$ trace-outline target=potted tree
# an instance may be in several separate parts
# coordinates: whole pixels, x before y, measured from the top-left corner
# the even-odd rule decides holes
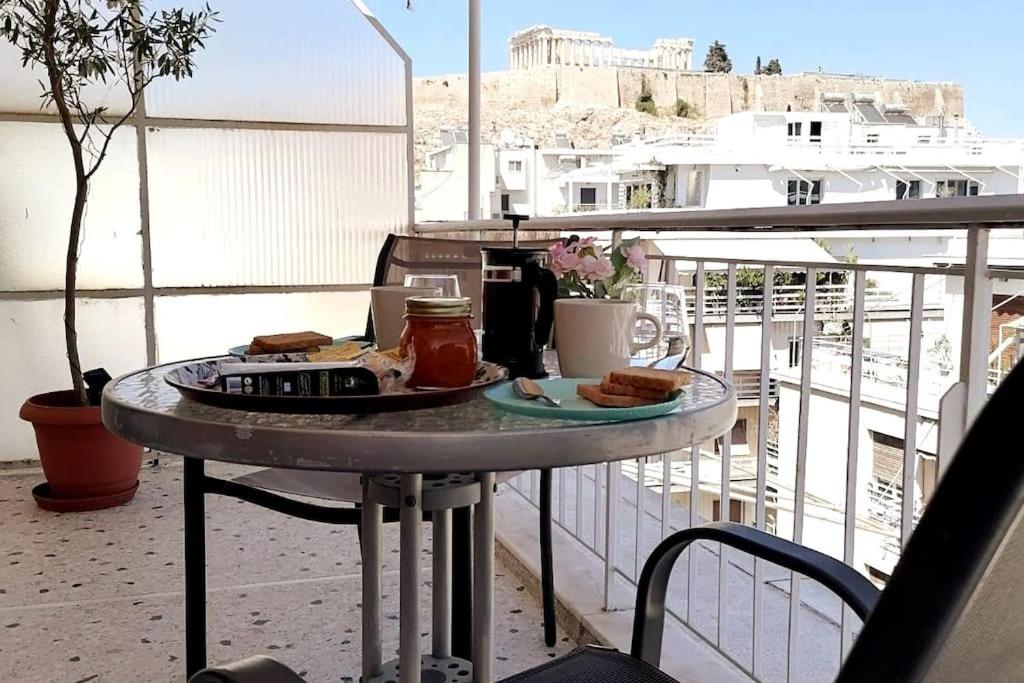
[[[213,32],[217,16],[208,6],[192,13],[179,8],[147,12],[144,0],[0,0],[0,35],[20,51],[23,67],[37,71],[42,92],[42,108],[55,110],[69,146],[76,182],[68,229],[64,294],[64,330],[72,389],[33,396],[22,407],[20,416],[34,425],[42,466],[48,482],[32,491],[41,507],[63,510],[97,509],[126,502],[134,496],[142,455],[141,449],[110,434],[102,425],[97,395],[90,401],[82,371],[76,332],[76,283],[82,224],[89,195],[90,182],[105,161],[113,135],[134,117],[145,89],[157,78],[183,79],[193,76],[194,56]],[[88,94],[105,88],[125,91],[128,104],[115,114],[107,107],[87,102]]]

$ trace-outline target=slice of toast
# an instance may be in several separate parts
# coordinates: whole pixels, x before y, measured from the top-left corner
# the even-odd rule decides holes
[[[670,392],[653,389],[648,389],[610,382],[607,377],[602,382],[600,386],[601,393],[620,396],[629,396],[648,399],[656,401],[665,401],[669,396]]]
[[[327,346],[333,344],[333,339],[324,335],[314,332],[308,331],[302,332],[255,336],[249,348],[249,354],[267,354],[302,351],[313,349],[319,350],[319,346]]]
[[[660,402],[656,400],[627,396],[612,395],[603,393],[599,385],[586,385],[582,384],[577,386],[577,394],[588,401],[601,407],[616,408],[629,408],[650,405]]]
[[[661,391],[667,393],[675,391],[690,384],[692,380],[692,373],[685,371],[676,371],[647,368],[628,368],[613,371],[605,378],[611,383],[651,390]]]

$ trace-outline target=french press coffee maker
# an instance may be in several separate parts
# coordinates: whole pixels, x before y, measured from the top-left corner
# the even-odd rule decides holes
[[[484,360],[505,366],[509,370],[510,378],[523,377],[534,379],[546,377],[543,362],[543,351],[551,336],[555,301],[558,291],[557,277],[547,266],[549,254],[545,248],[518,248],[518,224],[525,216],[505,215],[513,220],[513,247],[486,247],[482,249],[482,324],[483,328],[482,353]]]

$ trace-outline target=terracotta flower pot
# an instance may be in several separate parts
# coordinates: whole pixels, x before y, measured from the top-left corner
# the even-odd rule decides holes
[[[111,434],[102,423],[100,406],[76,406],[72,391],[58,391],[33,396],[24,403],[19,416],[33,425],[43,470],[48,483],[47,493],[50,498],[85,503],[87,498],[95,501],[95,509],[125,502],[133,495],[141,465],[143,448]],[[75,509],[87,509],[78,504]]]

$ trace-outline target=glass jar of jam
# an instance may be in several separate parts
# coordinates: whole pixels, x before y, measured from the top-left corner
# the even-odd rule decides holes
[[[399,345],[399,352],[402,359],[411,358],[413,367],[406,385],[413,388],[452,388],[468,386],[474,381],[477,367],[477,341],[471,325],[471,300],[467,297],[411,297],[406,300],[404,319],[406,323]]]

